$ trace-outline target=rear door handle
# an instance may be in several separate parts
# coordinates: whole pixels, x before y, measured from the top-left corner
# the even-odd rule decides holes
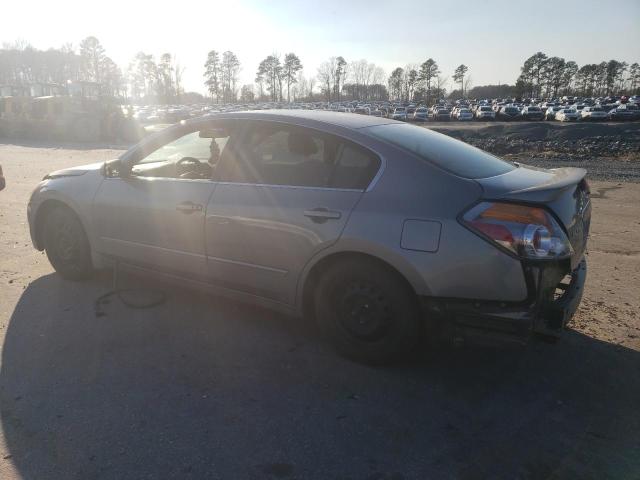
[[[203,205],[194,203],[190,201],[186,201],[181,203],[176,206],[176,210],[182,212],[180,213],[189,214],[196,212],[201,212],[203,209]]]
[[[313,221],[317,223],[323,223],[330,219],[340,219],[342,215],[340,211],[330,210],[324,207],[320,207],[309,210],[306,210],[303,212],[305,216],[309,217]]]

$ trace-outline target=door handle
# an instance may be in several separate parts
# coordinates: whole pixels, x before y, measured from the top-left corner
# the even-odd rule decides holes
[[[176,210],[182,212],[180,213],[189,214],[196,212],[201,212],[203,209],[203,205],[194,203],[190,201],[186,201],[181,203],[176,206]]]
[[[340,219],[342,215],[340,211],[330,210],[325,207],[320,207],[309,210],[306,210],[303,212],[305,216],[310,218],[313,221],[317,223],[323,223],[330,219]]]

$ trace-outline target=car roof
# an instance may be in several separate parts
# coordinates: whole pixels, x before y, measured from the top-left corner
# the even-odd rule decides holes
[[[301,125],[308,125],[321,123],[331,125],[352,129],[357,129],[372,126],[393,123],[402,123],[394,120],[378,117],[348,113],[318,110],[286,110],[270,110],[252,111],[234,112],[215,114],[207,116],[205,120],[222,119],[227,118],[253,120],[262,120],[283,121]],[[193,119],[196,122],[200,119]]]

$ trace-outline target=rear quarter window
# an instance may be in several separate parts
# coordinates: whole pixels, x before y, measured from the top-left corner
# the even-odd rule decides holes
[[[342,143],[338,150],[338,156],[335,167],[328,185],[333,188],[359,189],[364,190],[368,187],[378,171],[380,167],[380,161],[378,157],[365,149],[350,143]]]
[[[387,124],[368,127],[361,130],[375,137],[407,150],[428,162],[461,177],[471,179],[488,178],[506,173],[516,168],[513,164],[509,163],[470,145],[424,128],[405,124]]]

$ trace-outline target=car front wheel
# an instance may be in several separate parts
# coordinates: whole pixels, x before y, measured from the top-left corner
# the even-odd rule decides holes
[[[71,280],[80,280],[86,278],[91,274],[92,268],[89,243],[82,225],[76,215],[68,209],[63,207],[59,207],[48,212],[44,225],[44,245],[47,256],[53,267],[63,278]]]
[[[421,333],[417,300],[414,293],[398,274],[374,262],[358,260],[347,260],[331,266],[320,279],[315,294],[315,313],[320,328],[338,352],[347,357],[360,362],[377,365],[388,363],[411,352],[417,343]]]

